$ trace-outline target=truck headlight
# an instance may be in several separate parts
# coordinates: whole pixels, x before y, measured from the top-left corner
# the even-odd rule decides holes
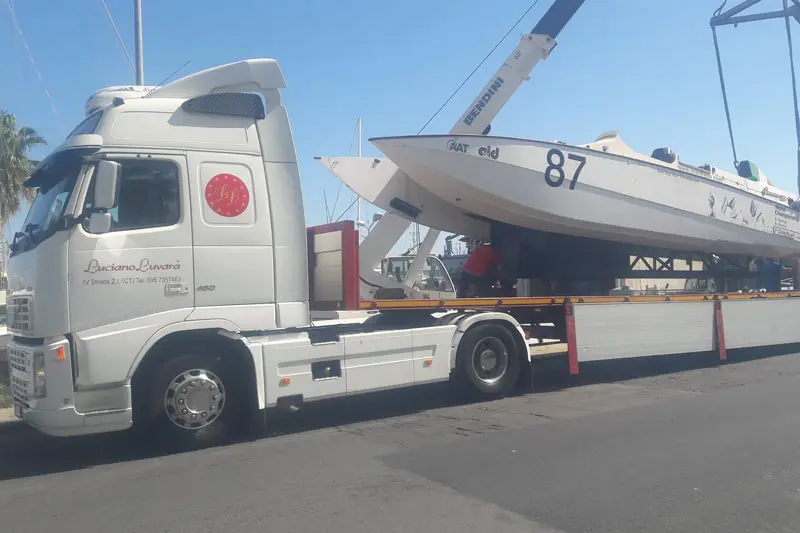
[[[34,397],[38,399],[46,397],[47,393],[47,389],[45,371],[45,361],[44,354],[38,353],[40,354],[34,354],[33,361],[34,393]]]

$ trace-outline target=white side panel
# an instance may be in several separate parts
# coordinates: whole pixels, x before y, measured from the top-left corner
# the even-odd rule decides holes
[[[800,328],[798,328],[798,317],[800,317],[800,299],[788,298],[779,300],[773,299],[751,300],[726,300],[722,302],[722,309],[726,348],[731,349],[736,348],[784,344],[800,342]]]
[[[301,327],[309,325],[309,302],[307,242],[301,181],[289,118],[285,108],[281,105],[279,90],[265,91],[267,115],[264,120],[257,121],[257,128],[266,177],[270,212],[273,220],[274,272],[278,326],[282,328]]]
[[[423,383],[446,380],[449,378],[451,365],[450,363],[451,345],[456,329],[455,324],[412,331],[413,355],[415,383]]]
[[[197,285],[196,306],[220,306],[270,303],[274,308],[275,292],[272,276],[268,275],[273,263],[273,248],[266,246],[204,246],[195,248],[195,276]]]
[[[276,310],[274,304],[253,304],[249,305],[238,305],[216,306],[196,307],[186,319],[191,321],[206,320],[218,320],[224,316],[224,320],[230,323],[233,329],[230,331],[254,331],[271,330],[276,328]]]
[[[178,309],[172,311],[150,314],[130,320],[112,323],[102,326],[74,333],[73,338],[76,350],[75,356],[77,380],[78,387],[96,386],[124,382],[129,378],[129,373],[141,350],[155,333],[167,326],[184,321],[192,309]]]
[[[302,326],[310,324],[310,308],[307,301],[301,301],[299,302],[285,302],[276,304],[277,317],[280,317],[280,323],[282,327],[290,327],[286,325]]]
[[[578,304],[574,306],[578,361],[589,361],[708,351],[713,350],[714,328],[713,301],[694,302],[612,303],[590,304]]]
[[[336,342],[312,345],[304,332],[277,340],[266,337],[249,339],[254,344],[261,343],[263,347],[263,355],[266,396],[266,403],[268,407],[274,406],[280,397],[302,395],[305,401],[343,395],[346,393],[346,380],[344,376],[316,380],[312,378],[311,363],[323,360],[338,360],[341,368],[345,367],[344,354],[344,343]],[[279,384],[282,378],[290,378],[290,383],[283,385]]]
[[[244,339],[244,341],[253,358],[257,391],[257,400],[259,409],[264,409],[266,406],[266,397],[264,365],[263,348],[261,344],[249,342],[249,339]]]
[[[275,294],[278,305],[278,315],[279,327],[285,328],[307,326],[309,321],[307,312],[301,319],[294,313],[284,315],[282,308],[285,303],[297,304],[302,303],[307,307],[309,296],[308,286],[307,237],[304,222],[304,215],[297,163],[275,163],[265,162],[270,208],[274,223],[273,230],[273,240],[275,248],[274,272],[275,280]]]
[[[401,385],[414,383],[413,340],[413,330],[377,332],[344,336],[347,385],[348,394],[359,392],[389,388]]]

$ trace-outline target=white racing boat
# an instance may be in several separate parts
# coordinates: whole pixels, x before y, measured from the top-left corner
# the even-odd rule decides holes
[[[792,195],[771,185],[754,164],[744,161],[739,164],[741,176],[706,165],[698,167],[681,162],[677,154],[666,148],[655,150],[650,157],[636,153],[613,131],[586,145],[478,135],[440,135],[385,137],[371,140],[410,180],[464,214],[532,229],[676,250],[785,257],[800,254],[800,213],[789,207]],[[413,202],[394,191],[393,201]]]

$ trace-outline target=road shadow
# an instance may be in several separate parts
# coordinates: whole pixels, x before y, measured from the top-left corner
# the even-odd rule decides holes
[[[704,368],[721,367],[727,364],[741,363],[778,356],[800,353],[800,343],[795,344],[727,350],[727,361],[720,361],[718,353],[712,352],[645,357],[592,362],[580,364],[580,373],[576,376],[569,376],[566,359],[562,359],[545,362],[539,365],[534,382],[536,391],[540,392],[546,389],[578,387],[593,384],[616,382],[676,373]]]
[[[143,446],[127,432],[106,435],[66,438],[46,437],[21,423],[0,424],[0,481],[50,474],[163,456],[170,453]],[[327,400],[308,404],[295,414],[268,413],[267,431],[253,438],[258,439],[331,428],[407,415],[454,406],[463,406],[487,401],[471,398],[449,383],[443,383],[360,395],[355,397]],[[653,357],[581,364],[579,376],[568,376],[566,362],[558,360],[538,362],[532,387],[523,387],[514,394],[534,395],[555,390],[675,373],[720,365],[716,354],[693,354],[682,356]],[[728,363],[743,362],[800,352],[799,345],[730,351]]]

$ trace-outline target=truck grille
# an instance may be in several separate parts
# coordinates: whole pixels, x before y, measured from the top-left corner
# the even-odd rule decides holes
[[[11,345],[7,346],[8,363],[11,369],[10,378],[12,394],[15,399],[27,403],[29,400],[29,390],[33,369],[32,355]]]
[[[11,368],[28,374],[30,371],[31,362],[29,361],[26,353],[10,346],[7,346],[7,352],[9,364]]]
[[[11,381],[11,387],[13,396],[15,400],[18,400],[28,404],[29,400],[28,389],[28,384],[25,380],[20,378],[16,376],[12,376]]]
[[[8,297],[7,304],[7,325],[9,329],[20,331],[29,331],[33,329],[32,318],[32,298],[29,296]]]

